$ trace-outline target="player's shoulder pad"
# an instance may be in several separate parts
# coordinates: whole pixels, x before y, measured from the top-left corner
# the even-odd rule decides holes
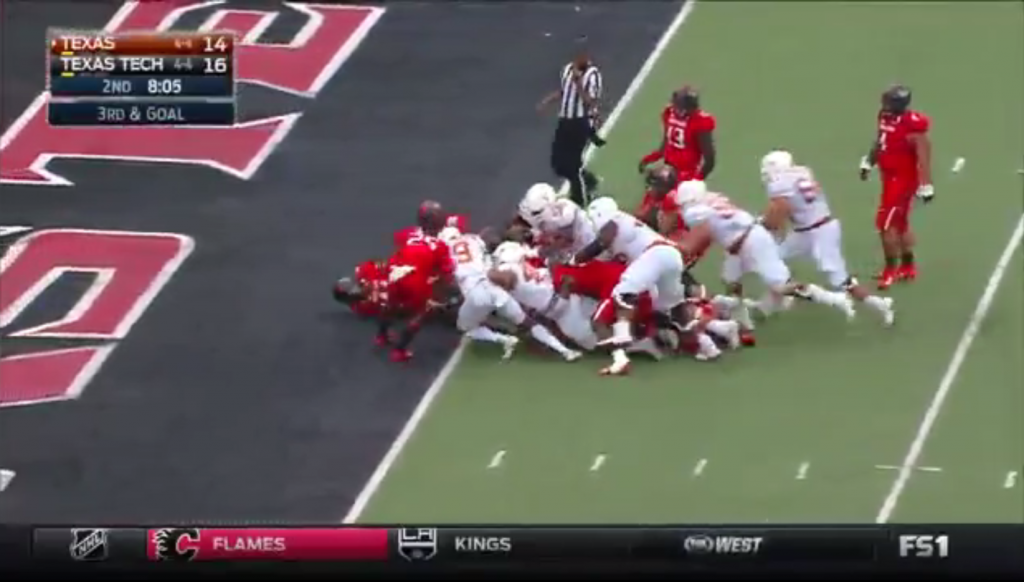
[[[922,113],[915,111],[910,111],[907,118],[910,129],[917,132],[923,132],[928,130],[930,125],[930,119]]]
[[[699,129],[703,131],[711,131],[715,129],[716,124],[716,120],[714,116],[706,111],[700,110],[697,116],[697,120],[699,123]]]

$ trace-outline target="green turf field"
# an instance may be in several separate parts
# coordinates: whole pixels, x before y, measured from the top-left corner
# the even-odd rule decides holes
[[[629,204],[640,196],[635,162],[658,141],[658,113],[672,90],[687,81],[702,88],[705,107],[718,117],[719,166],[710,184],[758,212],[765,201],[756,166],[761,155],[782,145],[815,169],[844,225],[846,256],[853,270],[867,278],[877,265],[876,237],[872,228],[878,185],[856,181],[857,163],[872,138],[880,90],[898,80],[915,90],[915,106],[932,116],[937,202],[917,211],[914,224],[920,236],[920,280],[891,290],[898,306],[898,326],[886,331],[868,311],[850,326],[835,311],[805,305],[759,326],[759,345],[712,364],[678,361],[636,366],[628,379],[598,378],[599,359],[572,365],[525,353],[512,363],[499,363],[495,350],[471,346],[359,519],[376,522],[747,522],[1024,521],[1024,397],[1022,393],[1022,260],[1018,245],[961,366],[951,366],[985,289],[1022,216],[1024,64],[1024,8],[1016,2],[840,2],[704,2],[695,7],[613,129],[593,166],[606,177],[607,191]],[[708,283],[717,280],[718,256],[710,256],[697,272]],[[949,170],[957,156],[967,158],[964,172],[954,176]]]

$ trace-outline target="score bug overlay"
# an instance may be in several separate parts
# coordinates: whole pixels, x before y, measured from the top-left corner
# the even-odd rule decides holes
[[[104,126],[135,125],[232,125],[235,121],[235,48],[237,41],[234,32],[123,34],[49,29],[47,40],[47,88],[50,94],[48,118],[51,125]]]

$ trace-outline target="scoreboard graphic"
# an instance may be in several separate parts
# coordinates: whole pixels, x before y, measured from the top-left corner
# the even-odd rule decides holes
[[[63,29],[49,29],[46,40],[48,107],[48,121],[53,126],[191,126],[234,125],[236,112],[235,57],[236,35],[232,32],[111,34],[98,31],[78,31]]]

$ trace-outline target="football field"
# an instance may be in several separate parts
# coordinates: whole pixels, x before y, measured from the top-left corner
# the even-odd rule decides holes
[[[913,224],[919,235],[919,280],[890,290],[897,303],[897,326],[885,330],[866,309],[852,325],[830,309],[804,305],[758,326],[758,345],[710,365],[692,361],[638,362],[629,378],[598,378],[599,358],[571,364],[525,351],[506,364],[487,345],[466,347],[444,371],[347,518],[363,522],[657,523],[674,522],[1024,522],[1024,452],[1022,227],[1024,60],[1024,8],[1020,3],[709,2],[686,6],[609,120],[608,144],[591,161],[605,179],[605,191],[631,207],[642,191],[635,163],[658,142],[658,114],[672,90],[686,82],[702,88],[704,106],[718,117],[719,166],[709,183],[757,213],[765,203],[756,163],[770,148],[785,147],[817,172],[844,227],[844,248],[852,270],[866,280],[878,265],[877,237],[872,227],[879,184],[857,181],[857,163],[871,141],[880,92],[896,80],[914,89],[914,106],[931,116],[936,202],[916,209]],[[715,287],[720,259],[713,253],[697,269],[698,278]],[[966,159],[962,173],[950,171],[957,157]],[[796,268],[802,278],[818,280],[810,268]]]

